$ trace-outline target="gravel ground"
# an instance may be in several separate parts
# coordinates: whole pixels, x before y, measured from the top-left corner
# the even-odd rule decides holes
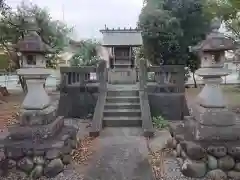
[[[70,166],[71,167],[66,167],[66,169],[61,173],[57,176],[53,178],[50,178],[42,177],[38,180],[83,180],[83,174],[77,171],[74,167]],[[6,177],[0,177],[0,180],[29,180],[29,179],[24,173],[17,171],[13,171],[15,172],[10,172],[8,176]]]

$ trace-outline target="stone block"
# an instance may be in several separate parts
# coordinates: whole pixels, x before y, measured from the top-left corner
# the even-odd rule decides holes
[[[64,123],[64,118],[60,116],[51,123],[46,125],[27,126],[19,126],[17,125],[9,127],[9,134],[8,138],[15,140],[32,139],[46,139],[55,135],[56,131],[57,132],[63,127]]]
[[[213,141],[228,140],[232,141],[240,139],[240,127],[239,125],[231,126],[205,126],[197,122],[195,123],[194,132],[194,136],[195,140],[202,140]]]
[[[186,153],[189,158],[193,160],[198,160],[203,159],[206,155],[206,151],[199,145],[193,142],[189,141],[182,141],[180,144],[182,148]]]
[[[61,131],[54,136],[55,137],[51,137],[48,139],[44,139],[42,142],[38,143],[33,143],[32,139],[24,139],[20,140],[6,139],[4,142],[5,150],[4,148],[5,154],[8,158],[17,159],[18,159],[24,156],[24,155],[37,156],[44,156],[48,150],[53,149],[60,149],[62,152],[62,150],[65,146],[65,145],[64,141],[61,140],[64,135],[65,137],[65,134],[71,134],[71,133],[76,131],[76,128],[69,126],[64,126]]]
[[[57,104],[55,101],[55,103],[51,105],[44,109],[40,110],[31,110],[21,109],[20,112],[20,120],[19,118],[20,125],[24,126],[39,125],[45,125],[50,123],[54,120],[56,119],[57,111]]]
[[[226,108],[206,108],[199,105],[195,105],[192,109],[192,114],[194,117],[200,124],[208,126],[230,126],[235,124],[237,119],[237,117],[235,113],[230,111]]]
[[[235,158],[235,159],[240,160],[240,146],[239,145],[237,146],[229,146],[228,149],[228,154],[229,154]]]

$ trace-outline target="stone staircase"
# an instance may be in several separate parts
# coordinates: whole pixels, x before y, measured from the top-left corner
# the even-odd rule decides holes
[[[114,89],[116,90],[111,89],[113,90],[108,90],[106,100],[104,107],[103,116],[103,127],[140,127],[142,126],[141,113],[140,100],[139,95],[139,91],[137,90],[126,90],[120,89],[122,90]]]

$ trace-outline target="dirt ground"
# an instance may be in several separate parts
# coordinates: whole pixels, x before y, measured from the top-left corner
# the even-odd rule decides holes
[[[17,117],[19,110],[21,104],[23,100],[25,95],[22,91],[16,90],[11,90],[9,91],[10,95],[9,96],[5,96],[4,95],[3,100],[0,101],[0,131],[2,131],[6,130],[7,126],[12,125],[10,124],[15,124],[17,121],[16,117]],[[57,92],[48,92],[48,94],[52,97],[56,98],[55,95],[57,95]]]

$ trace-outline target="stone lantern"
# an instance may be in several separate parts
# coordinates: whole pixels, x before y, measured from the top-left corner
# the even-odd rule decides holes
[[[18,75],[23,76],[27,83],[28,91],[26,96],[22,104],[22,109],[43,109],[49,106],[50,102],[49,97],[43,87],[46,79],[50,74],[50,70],[46,69],[46,60],[45,55],[51,52],[51,48],[43,42],[41,38],[37,33],[38,28],[37,28],[33,19],[26,19],[27,26],[28,24],[27,35],[23,39],[18,42],[17,47],[18,52],[20,52],[21,56],[21,68],[17,71]]]
[[[76,138],[77,129],[71,123],[65,124],[65,120],[63,116],[58,116],[58,101],[51,101],[43,86],[46,79],[50,74],[50,71],[46,69],[46,62],[45,55],[50,52],[50,48],[45,44],[42,41],[36,32],[37,29],[34,25],[34,21],[29,18],[26,22],[29,27],[27,35],[17,44],[17,50],[21,53],[22,59],[22,65],[17,73],[25,78],[27,84],[28,90],[19,113],[19,123],[12,125],[8,127],[8,134],[4,141],[4,151],[6,162],[14,160],[15,163],[18,168],[29,175],[29,179],[36,179],[43,175],[43,174],[48,177],[53,177],[64,170],[64,163],[70,163],[64,161],[66,157],[69,157],[72,151],[76,146],[77,139]]]
[[[235,44],[232,39],[226,38],[224,34],[218,31],[220,27],[221,23],[218,19],[214,19],[211,27],[212,31],[207,37],[204,41],[200,42],[197,46],[193,47],[192,46],[192,50],[198,53],[201,59],[201,68],[196,71],[196,74],[203,78],[205,85],[201,93],[199,94],[198,99],[201,105],[205,107],[225,107],[225,101],[222,94],[221,89],[219,86],[222,81],[221,77],[229,75],[230,71],[224,67],[225,55],[225,51],[235,49]]]
[[[196,74],[202,77],[205,85],[204,87],[198,96],[196,106],[194,106],[192,110],[192,114],[195,118],[200,124],[201,128],[197,129],[195,133],[195,138],[200,139],[208,136],[204,127],[205,126],[211,127],[211,125],[216,126],[224,126],[233,125],[236,119],[235,114],[227,110],[225,100],[222,93],[220,85],[222,81],[221,77],[229,75],[230,71],[224,67],[225,55],[225,51],[235,49],[236,45],[234,41],[224,36],[224,34],[218,31],[220,27],[221,23],[218,19],[214,19],[211,26],[212,32],[208,35],[207,35],[206,39],[201,42],[196,46],[191,49],[198,53],[201,59],[201,68],[196,71]],[[220,138],[219,136],[214,138]]]
[[[201,68],[195,72],[204,79],[205,86],[197,97],[197,101],[190,107],[192,111],[191,116],[186,116],[183,122],[175,122],[170,125],[170,130],[173,138],[172,142],[177,142],[177,146],[178,156],[183,162],[181,165],[181,172],[186,176],[194,178],[201,178],[206,175],[208,178],[215,177],[215,173],[221,179],[235,179],[233,174],[235,173],[234,167],[240,156],[240,118],[226,106],[220,86],[222,76],[226,76],[231,73],[223,66],[225,58],[225,50],[234,50],[236,46],[235,42],[230,39],[225,37],[222,33],[218,32],[221,22],[214,18],[212,26],[212,32],[207,36],[205,40],[201,42],[196,46],[192,48],[193,51],[198,53],[201,60]]]

